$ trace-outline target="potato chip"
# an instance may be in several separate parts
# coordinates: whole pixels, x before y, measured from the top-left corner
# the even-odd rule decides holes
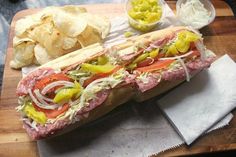
[[[67,13],[63,12],[58,12],[58,13],[53,15],[53,20],[54,24],[59,31],[64,34],[70,37],[75,37],[82,33],[86,28],[87,26],[87,21],[81,18],[77,18]]]
[[[66,53],[70,53],[77,50],[82,48],[82,47],[77,38],[76,37],[76,41],[75,46],[69,49],[62,49],[63,51],[62,50],[63,55],[68,54]],[[65,43],[64,42],[64,44],[65,44]]]
[[[34,50],[35,44],[32,42],[25,42],[27,41],[23,42],[22,43],[17,45],[13,50],[14,60],[10,62],[10,66],[13,68],[17,68],[29,65],[33,62],[34,56],[33,52]]]
[[[79,49],[86,46],[96,43],[101,43],[102,39],[106,37],[109,32],[110,28],[110,23],[108,19],[104,17],[87,13],[86,9],[78,6],[68,5],[69,6],[57,7],[48,7],[37,13],[26,17],[17,21],[15,29],[15,36],[13,40],[14,58],[10,65],[14,68],[19,68],[28,65],[32,63],[37,64],[43,64],[50,60]]]
[[[28,16],[24,18],[17,21],[15,27],[15,32],[16,36],[20,37],[21,35],[29,29],[37,25],[41,24],[41,22],[40,18],[37,18],[37,16]]]
[[[41,65],[50,61],[53,59],[49,54],[48,56],[48,53],[44,47],[43,47],[39,44],[38,44],[34,47],[34,51],[35,57],[38,63],[41,64]]]
[[[78,40],[82,47],[85,47],[92,44],[97,43],[101,43],[102,41],[102,39],[100,35],[99,31],[91,26],[88,25],[85,30],[85,31],[81,33],[78,37]]]
[[[80,13],[84,13],[88,11],[85,9],[85,8],[73,5],[65,5],[67,6],[59,7],[58,9],[65,12],[74,15],[72,16],[76,16],[80,14]]]
[[[46,22],[48,23],[44,23],[39,26],[35,28],[31,31],[27,32],[29,33],[29,37],[36,41],[45,48],[46,48],[47,52],[53,57],[58,57],[62,55],[64,53],[60,52],[62,51],[63,39],[64,37],[62,33],[61,33],[53,27],[53,23],[51,22]]]
[[[52,32],[50,33],[52,34],[46,34],[44,42],[42,42],[42,44],[46,49],[49,54],[50,55],[55,58],[60,56],[64,54],[63,51],[62,47],[63,47],[65,35],[59,32],[57,29],[53,28]]]
[[[63,48],[65,50],[67,50],[72,48],[76,45],[77,39],[78,38],[75,38],[65,37],[63,41],[62,49]]]
[[[46,39],[47,41],[47,36],[51,36],[49,35],[52,34],[53,28],[53,23],[49,22],[45,22],[41,24],[33,29],[27,31],[28,33],[29,38],[34,39],[32,40],[36,41],[40,43],[43,43]]]
[[[96,15],[88,13],[81,13],[78,17],[78,18],[82,18],[86,20],[88,24],[89,25],[97,29],[101,34],[102,35],[102,39],[104,39],[109,33],[111,25],[109,19],[105,17],[100,15]]]
[[[30,38],[24,38],[14,37],[13,40],[13,46],[15,47],[20,44],[24,42],[30,42],[34,43],[35,41]]]

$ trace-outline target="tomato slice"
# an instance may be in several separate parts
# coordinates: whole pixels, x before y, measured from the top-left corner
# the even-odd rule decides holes
[[[187,57],[187,58],[191,58],[195,56],[197,57],[200,56],[200,52],[197,50],[193,50],[191,54],[188,56]]]
[[[154,62],[153,64],[148,66],[137,68],[136,70],[143,72],[151,72],[151,71],[163,69],[168,67],[174,60],[170,60],[172,59],[168,60],[163,60]]]
[[[196,49],[195,43],[193,42],[191,42],[190,45],[190,50],[192,50]]]
[[[50,83],[57,81],[62,81],[60,80],[67,81],[71,81],[71,79],[66,75],[62,73],[56,73],[58,74],[54,74],[47,76],[36,82],[34,87],[33,90],[37,89],[41,90],[47,85]],[[53,110],[43,109],[39,107],[33,103],[34,108],[38,111],[44,112],[46,114],[47,118],[54,118],[61,114],[69,109],[69,104],[64,104],[61,109],[58,110],[58,109]],[[52,98],[54,98],[55,94],[54,91],[62,86],[58,86],[52,89],[47,93],[47,97]]]
[[[95,74],[91,77],[85,80],[83,84],[83,87],[85,87],[89,85],[89,84],[95,80],[106,77],[116,72],[120,69],[122,68],[122,66],[118,66],[116,67],[111,71],[107,73],[101,73]]]
[[[43,112],[44,112],[47,118],[55,118],[59,115],[65,112],[69,109],[69,104],[64,104],[61,109],[57,110],[59,109],[52,110],[44,109],[40,108],[36,105],[33,103],[34,108],[38,111]]]
[[[34,87],[34,89],[37,89],[42,90],[47,84],[57,81],[63,81],[61,80],[66,81],[71,81],[71,79],[66,75],[62,73],[56,73],[58,74],[53,74],[43,78],[41,80],[37,81]],[[56,87],[52,89],[49,91],[49,93],[53,91],[54,91],[60,87]]]

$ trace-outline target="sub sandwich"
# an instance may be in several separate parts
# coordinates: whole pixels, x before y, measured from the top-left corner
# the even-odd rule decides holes
[[[106,49],[98,44],[93,45],[56,59],[38,68],[30,73],[19,82],[16,92],[18,96],[19,105],[16,109],[22,113],[22,117],[23,125],[30,137],[34,140],[45,138],[67,132],[84,124],[94,120],[106,114],[118,106],[130,100],[143,101],[158,95],[176,86],[185,80],[189,81],[192,76],[204,69],[209,67],[215,59],[215,54],[205,48],[201,34],[193,30],[186,27],[173,27],[145,34],[138,37],[134,37],[123,43]]]

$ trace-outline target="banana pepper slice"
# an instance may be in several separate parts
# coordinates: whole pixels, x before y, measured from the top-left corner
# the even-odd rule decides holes
[[[178,39],[175,43],[176,44],[170,46],[175,46],[178,51],[182,53],[186,53],[190,47],[190,42],[189,42],[185,40]]]
[[[179,32],[177,36],[179,37],[177,38],[185,41],[188,42],[194,42],[200,39],[201,37],[198,35],[192,32],[188,31],[184,30],[186,31],[183,31]]]
[[[96,73],[94,74],[99,73],[107,73],[112,71],[115,67],[116,66],[108,64],[104,65],[94,65],[86,63],[84,63],[81,65],[81,69],[87,71],[91,72],[92,73]]]
[[[98,61],[98,65],[104,65],[108,63],[109,59],[105,56],[99,56],[97,60]]]
[[[68,101],[72,98],[75,97],[75,98],[79,97],[83,88],[82,87],[78,82],[75,82],[75,86],[72,88],[64,88],[58,91],[58,92],[54,98],[53,100],[56,104],[57,103]]]
[[[175,56],[176,55],[180,52],[181,53],[185,53],[189,50],[190,46],[190,43],[193,42],[194,42],[200,39],[201,37],[198,35],[189,31],[184,30],[184,31],[179,32],[177,35],[178,38],[177,39],[174,43],[169,46],[167,52],[166,56],[171,56],[171,55]]]
[[[34,107],[33,107],[31,102],[27,102],[27,103],[24,108],[23,111],[27,116],[28,117],[32,119],[36,122],[41,124],[45,124],[47,120],[47,119],[46,115],[42,112],[36,111]]]

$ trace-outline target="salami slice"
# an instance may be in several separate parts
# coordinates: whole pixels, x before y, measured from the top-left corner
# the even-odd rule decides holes
[[[32,89],[35,84],[36,81],[42,79],[42,78],[51,74],[55,73],[55,71],[51,68],[42,68],[37,70],[36,70],[30,73],[24,78],[20,81],[18,85],[16,90],[16,94],[19,96],[27,95],[28,93],[27,89]]]

